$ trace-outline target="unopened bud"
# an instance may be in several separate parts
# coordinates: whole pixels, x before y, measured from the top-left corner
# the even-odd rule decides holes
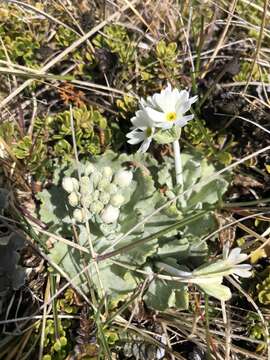
[[[97,201],[93,202],[90,206],[90,209],[89,209],[91,213],[96,214],[98,214],[103,210],[104,206],[102,203],[103,202]]]
[[[69,193],[70,193],[75,190],[74,187],[73,178],[71,177],[64,177],[62,181],[62,186],[65,191]]]
[[[99,200],[105,205],[107,205],[109,203],[110,199],[110,194],[105,192],[101,192],[99,196]]]
[[[86,194],[88,195],[81,196],[80,201],[82,206],[85,206],[86,208],[90,208],[89,207],[91,204],[93,200],[93,196],[90,194]]]
[[[118,187],[114,184],[113,183],[109,184],[109,185],[105,187],[104,191],[105,191],[111,195],[117,193],[118,191]]]
[[[98,184],[102,177],[102,174],[98,171],[96,170],[95,172],[91,174],[90,179],[93,184],[95,188],[99,185]]]
[[[108,205],[104,210],[101,215],[101,218],[103,222],[107,224],[115,222],[118,218],[120,213],[118,208],[115,207],[111,205]]]
[[[100,191],[96,190],[95,190],[92,196],[93,201],[97,201],[98,200],[100,195]]]
[[[75,209],[73,213],[73,218],[78,222],[83,222],[85,219],[85,215],[83,210],[81,209]]]
[[[131,171],[123,170],[119,170],[114,176],[114,183],[118,185],[120,186],[118,187],[124,188],[130,185],[133,177],[133,175]]]
[[[81,179],[81,186],[80,190],[82,195],[84,196],[91,193],[93,190],[93,185],[88,176],[83,176]]]
[[[110,168],[112,167],[107,166],[103,168],[102,171],[103,176],[110,181],[111,181],[113,173],[112,169]]]
[[[96,172],[96,170],[95,166],[91,163],[88,163],[85,168],[84,173],[87,177],[88,176],[94,172],[95,170]]]
[[[110,183],[110,181],[106,178],[105,177],[101,179],[98,184],[97,189],[101,191],[106,189],[107,187]]]
[[[76,207],[78,205],[79,201],[78,194],[77,196],[76,192],[73,191],[68,197],[68,201],[69,203],[72,207]]]
[[[72,177],[73,187],[74,187],[74,191],[78,191],[79,189],[79,182],[76,178]]]
[[[110,203],[112,205],[115,207],[119,207],[124,203],[125,199],[123,195],[119,194],[115,194],[111,196]]]

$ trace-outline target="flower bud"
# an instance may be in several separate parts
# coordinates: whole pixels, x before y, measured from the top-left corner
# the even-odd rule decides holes
[[[77,193],[73,191],[68,197],[68,201],[69,203],[72,207],[76,207],[77,206],[79,202],[79,198],[77,194],[75,194]]]
[[[83,196],[82,195],[80,199],[81,205],[87,207],[85,208],[89,208],[89,207],[91,204],[93,200],[93,198],[92,194],[87,194]]]
[[[106,189],[106,188],[110,183],[108,179],[106,178],[102,178],[99,182],[97,188],[98,190],[102,190]]]
[[[94,172],[96,171],[95,167],[92,163],[88,163],[85,168],[84,170],[84,174],[87,176],[88,176]]]
[[[92,196],[92,200],[95,201],[97,201],[98,200],[100,195],[100,191],[96,190],[95,190]]]
[[[98,171],[96,170],[95,172],[91,174],[90,179],[94,186],[96,188],[98,184],[102,177],[102,174]]]
[[[112,169],[110,168],[112,167],[107,166],[102,169],[102,174],[104,177],[110,181],[111,181],[113,173]]]
[[[71,177],[64,177],[62,181],[62,186],[65,191],[69,193],[73,192],[75,189],[74,190],[74,185],[73,178]]]
[[[110,184],[104,188],[104,192],[106,192],[110,194],[110,195],[114,194],[118,192],[118,187],[114,184],[112,183]]]
[[[104,206],[102,203],[103,202],[97,201],[93,202],[90,206],[90,209],[89,209],[91,213],[96,214],[98,214],[103,210]]]
[[[83,209],[78,209],[78,208],[74,210],[73,214],[73,218],[78,222],[83,222],[85,219],[85,215]]]
[[[90,178],[87,176],[82,176],[81,179],[81,186],[90,186]]]
[[[122,188],[124,188],[130,185],[133,177],[133,175],[131,171],[124,170],[120,169],[122,170],[117,171],[115,175],[114,176],[114,183],[118,185]]]
[[[101,218],[103,222],[107,224],[115,222],[118,218],[120,213],[119,209],[111,205],[108,205],[104,210],[101,215]]]
[[[82,195],[85,196],[93,191],[93,184],[91,182],[89,177],[88,176],[84,176],[82,177],[81,178],[81,186],[80,190]]]
[[[109,203],[110,199],[110,194],[105,192],[101,192],[99,195],[99,201],[100,201],[105,205],[107,205]]]
[[[74,191],[78,191],[79,189],[79,183],[77,179],[73,177],[72,176],[73,188],[74,186]]]
[[[119,194],[115,194],[111,196],[110,200],[110,204],[114,206],[115,207],[119,207],[124,203],[125,199],[123,195]]]

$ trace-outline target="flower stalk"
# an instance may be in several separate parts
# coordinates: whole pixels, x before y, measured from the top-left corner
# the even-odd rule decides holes
[[[183,188],[183,181],[182,168],[182,164],[181,157],[179,140],[175,140],[173,143],[174,157],[175,166],[176,182],[177,185],[181,185]]]

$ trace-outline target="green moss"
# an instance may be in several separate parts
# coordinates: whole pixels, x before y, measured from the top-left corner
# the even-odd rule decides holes
[[[120,63],[126,65],[131,63],[134,59],[134,48],[135,44],[132,39],[125,27],[119,25],[111,24],[113,25],[108,25],[104,27],[103,35],[100,34],[96,36],[93,42],[97,48],[107,48],[113,53],[117,54]]]
[[[77,148],[80,155],[95,155],[101,153],[105,147],[109,145],[111,137],[111,131],[107,125],[107,119],[97,110],[95,110],[91,107],[83,107],[81,108],[74,108],[73,113],[75,135]],[[56,156],[60,156],[67,160],[73,157],[72,130],[70,124],[70,111],[65,111],[54,116],[46,118],[45,122],[49,136],[48,142],[53,146],[54,153]],[[39,122],[39,127],[42,126],[42,122]]]
[[[78,306],[75,305],[75,293],[73,289],[71,288],[70,288],[66,290],[63,298],[59,299],[57,303],[57,307],[59,310],[64,312],[68,314],[74,314],[78,312]]]
[[[261,283],[257,284],[256,289],[257,289],[258,299],[261,304],[265,305],[269,305],[270,303],[270,274],[268,274]]]
[[[72,324],[68,321],[61,321],[61,319],[58,319],[58,323],[59,325],[58,329],[58,333],[56,333],[55,325],[53,319],[48,319],[46,322],[45,332],[44,347],[44,353],[43,360],[64,360],[72,350],[72,342],[68,335],[69,331],[68,330]]]

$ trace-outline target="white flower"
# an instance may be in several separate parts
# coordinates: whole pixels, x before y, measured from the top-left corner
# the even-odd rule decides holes
[[[192,279],[189,281],[200,286],[207,294],[215,297],[218,299],[225,301],[229,300],[231,297],[231,293],[229,288],[223,285],[222,286],[223,277],[231,275],[235,277],[239,277],[238,276],[246,278],[251,276],[251,271],[252,266],[249,264],[239,264],[243,261],[246,260],[248,256],[242,253],[240,248],[234,248],[228,255],[228,248],[225,255],[225,258],[217,261],[209,265],[207,265],[193,271],[192,274]]]
[[[132,172],[127,170],[118,170],[114,176],[114,178],[113,182],[121,188],[123,188],[128,187],[131,183],[133,176]]]
[[[154,123],[156,127],[159,127],[164,129],[168,129],[175,125],[182,127],[186,125],[188,121],[192,119],[194,115],[184,115],[190,108],[193,103],[197,100],[197,96],[189,98],[189,93],[185,90],[179,91],[177,88],[173,89],[169,83],[165,90],[162,90],[160,94],[154,94],[151,100],[148,98],[140,103],[149,117]]]
[[[241,264],[239,263],[247,259],[247,255],[242,253],[240,248],[234,248],[227,257],[225,254],[225,258],[214,262],[208,265],[205,265],[193,271],[193,276],[203,278],[211,278],[227,276],[232,275],[243,277],[249,277],[252,275],[251,270],[252,266],[249,264]]]
[[[237,248],[232,249],[225,261],[231,266],[231,275],[234,275],[246,278],[250,277],[252,275],[251,271],[252,267],[250,264],[239,264],[242,262],[247,259],[247,255],[243,253],[241,255],[241,248],[237,247]]]
[[[129,140],[127,142],[132,145],[142,143],[139,149],[138,148],[138,152],[146,152],[148,149],[152,140],[154,133],[155,129],[154,128],[154,123],[149,117],[144,109],[143,109],[136,111],[136,116],[131,119],[131,121],[133,125],[133,130],[126,135]]]
[[[104,210],[101,215],[101,218],[103,222],[107,224],[115,222],[118,218],[120,213],[119,209],[111,205],[108,205]]]

